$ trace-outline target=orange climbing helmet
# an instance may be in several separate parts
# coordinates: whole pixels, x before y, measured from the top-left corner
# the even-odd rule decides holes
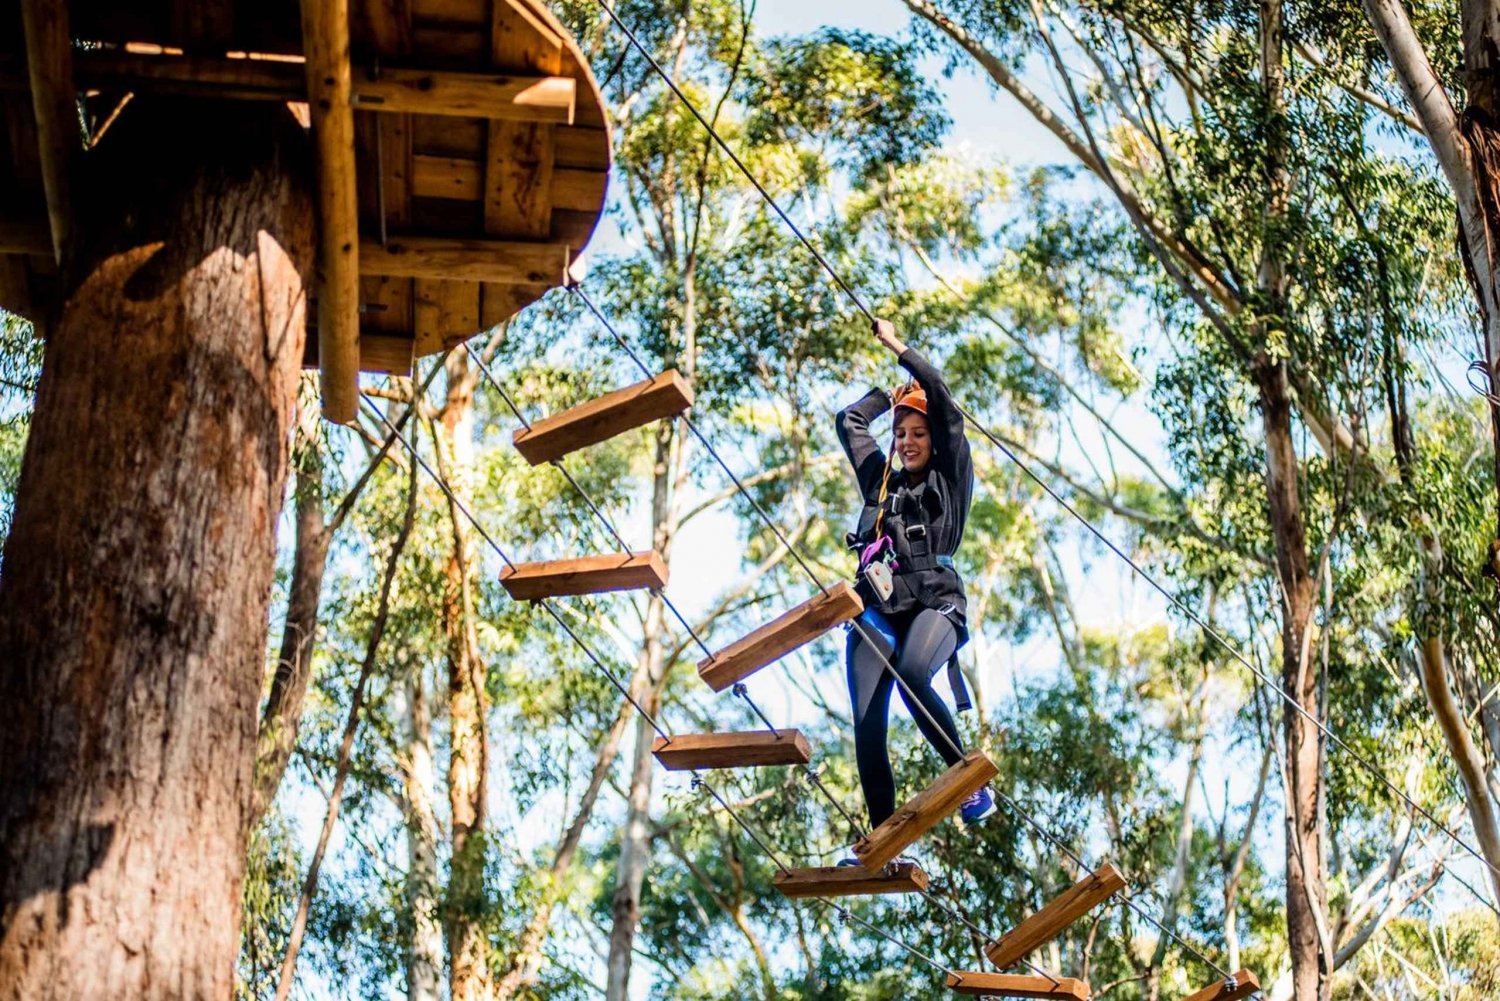
[[[893,403],[894,409],[899,410],[903,407],[920,413],[926,416],[928,412],[927,395],[918,383],[911,381],[897,388],[893,394]]]

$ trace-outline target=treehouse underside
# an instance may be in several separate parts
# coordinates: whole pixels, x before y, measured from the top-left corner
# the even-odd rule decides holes
[[[44,324],[59,291],[58,273],[74,224],[68,192],[72,161],[100,139],[132,96],[151,94],[288,103],[313,130],[318,161],[321,278],[307,362],[323,368],[326,410],[337,420],[352,418],[357,370],[408,373],[414,357],[440,351],[513,315],[565,279],[569,265],[588,240],[603,209],[611,149],[602,100],[578,46],[539,0],[345,0],[257,0],[253,3],[230,0],[0,0],[0,306]]]

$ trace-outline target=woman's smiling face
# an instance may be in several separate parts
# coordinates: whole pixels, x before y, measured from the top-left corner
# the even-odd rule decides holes
[[[930,427],[926,416],[917,411],[903,408],[899,411],[895,425],[895,451],[900,458],[904,469],[910,473],[921,473],[930,461],[932,450]]]

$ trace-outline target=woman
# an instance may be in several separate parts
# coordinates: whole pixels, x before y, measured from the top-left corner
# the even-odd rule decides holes
[[[924,736],[950,766],[960,761],[965,751],[951,712],[931,684],[937,669],[947,661],[950,681],[960,709],[968,709],[968,698],[953,656],[967,639],[964,589],[951,559],[961,540],[972,497],[973,469],[963,419],[939,372],[925,357],[899,340],[891,323],[877,319],[873,328],[877,339],[916,380],[897,390],[894,398],[877,388],[836,415],[838,437],[855,471],[864,504],[858,528],[849,541],[861,553],[857,587],[866,609],[849,630],[845,656],[853,708],[857,765],[872,827],[884,822],[896,809],[894,777],[887,749],[888,712],[894,681],[890,667],[900,676],[902,697]],[[975,823],[995,811],[990,791],[984,787],[961,804],[964,823]],[[869,429],[872,422],[894,406],[894,456],[889,459]]]

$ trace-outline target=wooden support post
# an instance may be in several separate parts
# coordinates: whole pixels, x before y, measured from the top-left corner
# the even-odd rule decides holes
[[[1222,980],[1191,995],[1184,1001],[1239,1001],[1250,997],[1260,990],[1260,984],[1256,975],[1251,971],[1241,969],[1225,980]]]
[[[1110,863],[1104,863],[1095,873],[1086,877],[1023,921],[986,949],[986,955],[997,967],[1004,969],[1012,966],[1035,949],[1056,937],[1089,911],[1122,889],[1126,882],[1118,869]]]
[[[528,428],[516,431],[513,437],[514,446],[530,464],[535,466],[657,420],[674,416],[687,410],[695,400],[692,389],[676,370],[669,370],[653,378],[604,395],[535,422]]]
[[[667,584],[668,569],[660,555],[654,551],[635,553],[617,553],[521,564],[501,570],[500,581],[511,597],[517,600],[535,600],[552,597],[632,589],[659,589]]]
[[[948,974],[946,985],[957,993],[967,995],[982,995],[1015,998],[1071,999],[1071,1001],[1089,1001],[1092,991],[1088,983],[1072,978],[1058,978],[1056,983],[1046,977],[1009,975],[985,972],[962,971]]]
[[[355,162],[354,120],[352,108],[348,0],[300,0],[308,98],[317,158],[319,224],[319,261],[318,334],[324,417],[345,424],[355,419],[358,394],[359,342],[359,246]]]
[[[575,114],[576,82],[572,77],[448,72],[382,67],[378,77],[362,77],[354,86],[354,97],[362,110],[571,125]]]
[[[912,798],[885,821],[854,845],[853,852],[867,870],[876,871],[895,858],[906,847],[956,809],[964,799],[982,787],[998,774],[998,769],[982,751],[969,752],[963,760],[947,769],[935,782]]]
[[[671,771],[795,764],[807,764],[810,760],[810,745],[801,731],[784,729],[774,732],[766,731],[676,735],[670,738],[657,737],[651,751],[664,768]]]
[[[863,609],[862,601],[847,582],[841,582],[699,662],[698,669],[701,678],[716,691],[721,691],[811,641],[835,626],[860,614]]]
[[[31,93],[36,123],[38,151],[51,236],[51,251],[56,262],[61,263],[71,225],[70,190],[71,165],[80,146],[79,120],[73,76],[71,40],[67,3],[56,0],[22,0],[21,7]]]
[[[474,239],[409,236],[391,236],[384,247],[376,240],[364,240],[360,254],[360,266],[364,275],[492,282],[507,284],[543,284],[553,286],[565,283],[569,257],[569,246],[560,244]]]
[[[773,887],[789,898],[888,894],[922,892],[929,884],[929,876],[915,863],[904,862],[889,865],[880,873],[872,874],[861,866],[843,866],[797,869],[779,872],[773,878]]]

